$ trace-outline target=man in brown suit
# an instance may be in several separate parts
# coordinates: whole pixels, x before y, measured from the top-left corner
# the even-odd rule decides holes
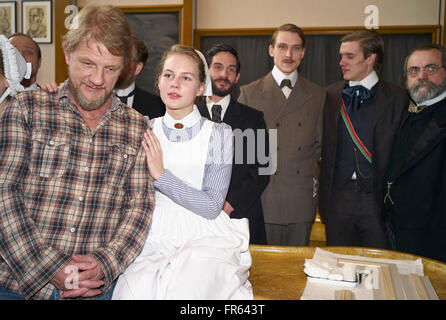
[[[322,116],[325,99],[325,91],[319,86],[299,75],[297,70],[305,54],[305,39],[302,29],[292,24],[285,24],[277,29],[272,37],[269,48],[269,55],[274,58],[275,65],[272,71],[265,76],[251,83],[241,87],[239,102],[250,106],[263,112],[267,126],[269,130],[277,130],[277,151],[270,148],[270,152],[277,152],[277,170],[271,177],[270,182],[262,196],[262,200],[268,244],[275,245],[308,245],[312,224],[316,216],[318,175],[317,164],[321,149]]]

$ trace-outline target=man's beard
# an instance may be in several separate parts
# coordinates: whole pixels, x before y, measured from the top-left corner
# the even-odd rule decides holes
[[[446,77],[442,83],[438,86],[431,82],[427,80],[420,80],[416,83],[410,88],[408,88],[411,97],[417,105],[418,104],[436,97],[445,91],[446,91]],[[420,85],[427,85],[427,87],[420,89]]]
[[[221,97],[225,97],[227,95],[231,93],[236,84],[235,82],[231,83],[228,79],[223,78],[219,78],[212,81],[212,91],[213,95]],[[226,90],[222,90],[218,88],[215,84],[218,81],[224,81],[229,84],[230,84],[229,88]]]
[[[105,102],[110,96],[111,92],[106,92],[99,98],[95,100],[90,100],[85,97],[78,88],[75,87],[71,81],[70,82],[70,91],[74,98],[76,103],[84,110],[87,111],[91,111],[99,109]],[[96,86],[90,83],[84,82],[83,81],[84,84],[93,88],[99,88],[104,89],[104,87],[102,86]]]

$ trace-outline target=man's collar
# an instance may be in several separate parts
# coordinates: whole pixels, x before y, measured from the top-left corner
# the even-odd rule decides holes
[[[30,91],[34,90],[38,88],[38,86],[37,82],[35,82],[28,87],[24,88],[24,91]]]
[[[116,95],[121,97],[126,96],[128,96],[135,88],[135,82],[133,82],[130,86],[124,89],[115,89],[115,91]]]
[[[291,80],[291,83],[294,89],[294,87],[298,78],[298,74],[297,70],[293,71],[291,74],[287,75],[286,75],[282,72],[279,69],[275,64],[272,71],[272,75],[276,82],[279,86],[283,79],[287,79]]]
[[[446,98],[446,91],[443,92],[443,93],[439,95],[434,98],[424,101],[416,105],[423,105],[430,106]]]
[[[374,71],[373,71],[363,79],[360,81],[356,81],[350,80],[349,82],[349,86],[361,85],[370,90],[379,80],[377,73]]]

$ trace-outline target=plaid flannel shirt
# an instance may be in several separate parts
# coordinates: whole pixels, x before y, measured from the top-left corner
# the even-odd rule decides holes
[[[95,131],[91,132],[70,98],[68,80],[57,93],[49,94],[42,90],[20,93],[6,109],[0,121],[0,285],[23,295],[28,299],[49,299],[54,287],[50,282],[74,254],[92,254],[99,262],[105,275],[105,284],[102,289],[106,291],[114,281],[137,256],[143,248],[149,229],[154,205],[154,186],[149,174],[141,141],[147,124],[143,116],[123,104],[113,95],[111,107],[102,118]]]

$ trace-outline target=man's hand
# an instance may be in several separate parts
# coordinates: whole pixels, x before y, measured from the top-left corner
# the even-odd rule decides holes
[[[104,275],[101,267],[97,260],[91,255],[74,255],[71,260],[53,279],[51,283],[63,291],[60,298],[68,299],[66,298],[91,297],[101,294],[101,290],[99,289],[104,283],[103,279]]]

